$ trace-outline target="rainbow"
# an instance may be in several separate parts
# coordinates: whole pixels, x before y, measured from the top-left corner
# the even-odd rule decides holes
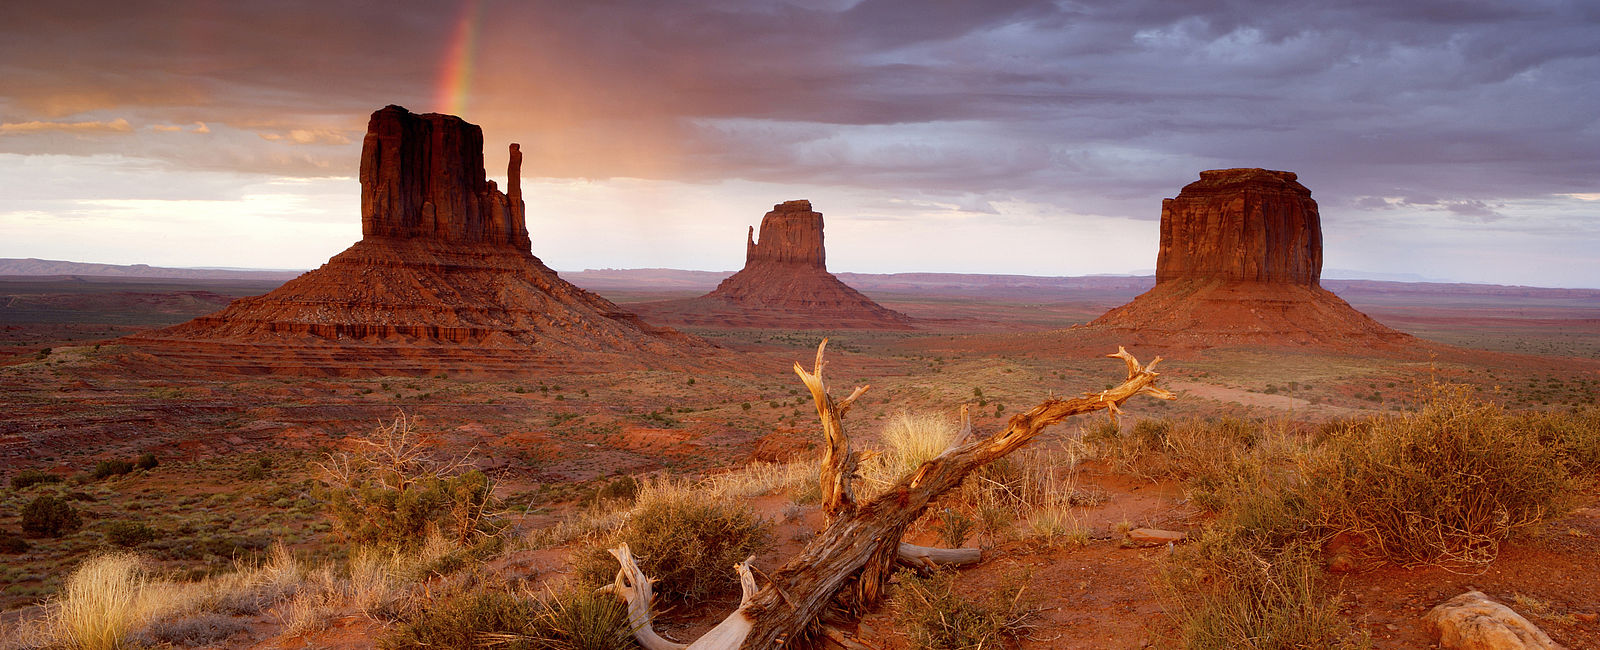
[[[479,0],[464,0],[449,45],[436,96],[436,105],[442,107],[446,113],[459,116],[465,113],[470,95],[480,17]]]

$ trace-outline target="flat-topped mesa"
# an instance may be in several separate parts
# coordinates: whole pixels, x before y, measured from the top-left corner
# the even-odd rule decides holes
[[[1176,198],[1162,200],[1160,244],[1156,275],[1158,284],[1189,279],[1293,284],[1318,287],[1322,262],[1322,242],[1318,209],[1309,189],[1298,183],[1296,173],[1253,168],[1200,171],[1200,180],[1185,186]]]
[[[365,138],[360,166],[362,226],[364,238],[426,239],[435,241],[512,246],[527,251],[532,247],[525,223],[525,209],[520,190],[520,150],[517,144],[511,144],[507,196],[485,177],[482,129],[455,116],[431,113],[418,115],[394,104],[373,112]]]
[[[755,236],[755,228],[751,227],[748,237],[746,268],[764,264],[789,264],[812,267],[825,270],[825,256],[823,244],[823,214],[813,211],[809,200],[792,200],[775,205],[773,210],[765,214],[760,225],[759,243]]]

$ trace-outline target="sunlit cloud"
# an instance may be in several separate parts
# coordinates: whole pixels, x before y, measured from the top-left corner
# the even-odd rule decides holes
[[[124,118],[119,118],[109,121],[50,122],[42,121],[31,121],[16,123],[0,123],[0,135],[41,133],[48,132],[73,133],[129,133],[133,131],[131,124]]]

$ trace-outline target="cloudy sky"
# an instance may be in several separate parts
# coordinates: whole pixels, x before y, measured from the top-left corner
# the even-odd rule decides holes
[[[1390,0],[1334,2],[906,0],[450,1],[99,2],[55,1],[0,4],[0,256],[180,266],[310,268],[360,238],[356,168],[367,117],[384,104],[457,114],[485,128],[490,176],[503,178],[507,142],[521,142],[533,251],[556,269],[667,267],[726,271],[742,264],[744,229],[782,200],[808,198],[826,215],[830,270],[863,272],[936,271],[1074,275],[1153,269],[1160,204],[1205,169],[1248,166],[1295,170],[1321,205],[1328,268],[1473,282],[1600,288],[1600,2]]]

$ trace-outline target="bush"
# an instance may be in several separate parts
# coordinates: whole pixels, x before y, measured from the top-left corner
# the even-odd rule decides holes
[[[579,552],[573,559],[580,581],[595,586],[611,583],[618,569],[617,561],[605,550],[621,543],[628,543],[645,573],[658,581],[654,588],[658,595],[692,601],[733,589],[738,584],[732,566],[761,550],[768,543],[770,524],[756,516],[748,505],[684,483],[659,482],[645,485],[625,524],[596,545]]]
[[[1535,414],[1508,414],[1495,405],[1474,399],[1465,387],[1438,387],[1417,413],[1380,417],[1329,436],[1326,452],[1309,468],[1309,484],[1322,488],[1320,508],[1326,526],[1359,534],[1383,557],[1401,564],[1484,564],[1496,558],[1501,540],[1569,509],[1577,484],[1567,470],[1575,461],[1569,450],[1551,442],[1546,417]]]
[[[215,646],[228,639],[249,629],[246,623],[232,616],[216,613],[203,612],[155,621],[144,630],[134,635],[134,639],[142,646],[178,646],[182,647]]]
[[[422,648],[468,648],[490,646],[523,649],[568,648],[588,650],[603,650],[635,648],[625,609],[616,598],[575,590],[549,596],[542,600],[533,600],[500,591],[477,591],[460,593],[447,598],[436,606],[420,608],[415,615],[396,627],[378,646],[387,650]]]
[[[498,531],[488,515],[492,501],[492,486],[488,477],[478,470],[465,470],[460,461],[436,460],[406,419],[400,418],[391,425],[382,427],[371,437],[360,441],[368,447],[362,454],[330,456],[322,467],[329,478],[327,511],[344,537],[354,543],[409,550],[420,545],[431,527],[460,545],[470,545]]]
[[[1263,538],[1246,536],[1240,528],[1226,523],[1207,530],[1197,543],[1175,548],[1162,573],[1162,582],[1178,622],[1178,646],[1191,649],[1277,649],[1359,647],[1361,639],[1351,639],[1351,628],[1340,612],[1341,598],[1329,595],[1315,543],[1294,540],[1279,548],[1263,544]]]
[[[142,470],[149,470],[158,466],[159,462],[154,453],[147,452],[140,455],[134,463],[135,468]]]
[[[77,530],[81,525],[81,519],[76,509],[68,502],[50,495],[41,495],[25,505],[21,513],[21,522],[23,533],[40,537],[57,537]]]
[[[28,551],[31,547],[23,538],[13,533],[6,531],[0,531],[0,554],[20,554]]]
[[[94,479],[104,479],[113,476],[126,474],[130,472],[135,468],[132,462],[124,460],[108,460],[99,462],[91,473]]]
[[[157,536],[157,531],[144,523],[124,521],[114,521],[105,526],[105,535],[107,542],[120,547],[129,548],[139,546],[154,540]]]
[[[1010,583],[972,600],[959,595],[956,574],[948,571],[938,572],[928,577],[921,577],[909,570],[898,573],[898,586],[892,596],[893,603],[901,616],[911,647],[929,650],[962,650],[1005,646],[1026,634],[1030,628],[1029,622],[1037,613],[1037,608],[1022,598],[1023,587],[1014,576]]]
[[[33,469],[24,469],[11,477],[10,484],[13,490],[23,490],[38,484],[51,483],[57,483],[62,481],[62,477],[39,470]]]

